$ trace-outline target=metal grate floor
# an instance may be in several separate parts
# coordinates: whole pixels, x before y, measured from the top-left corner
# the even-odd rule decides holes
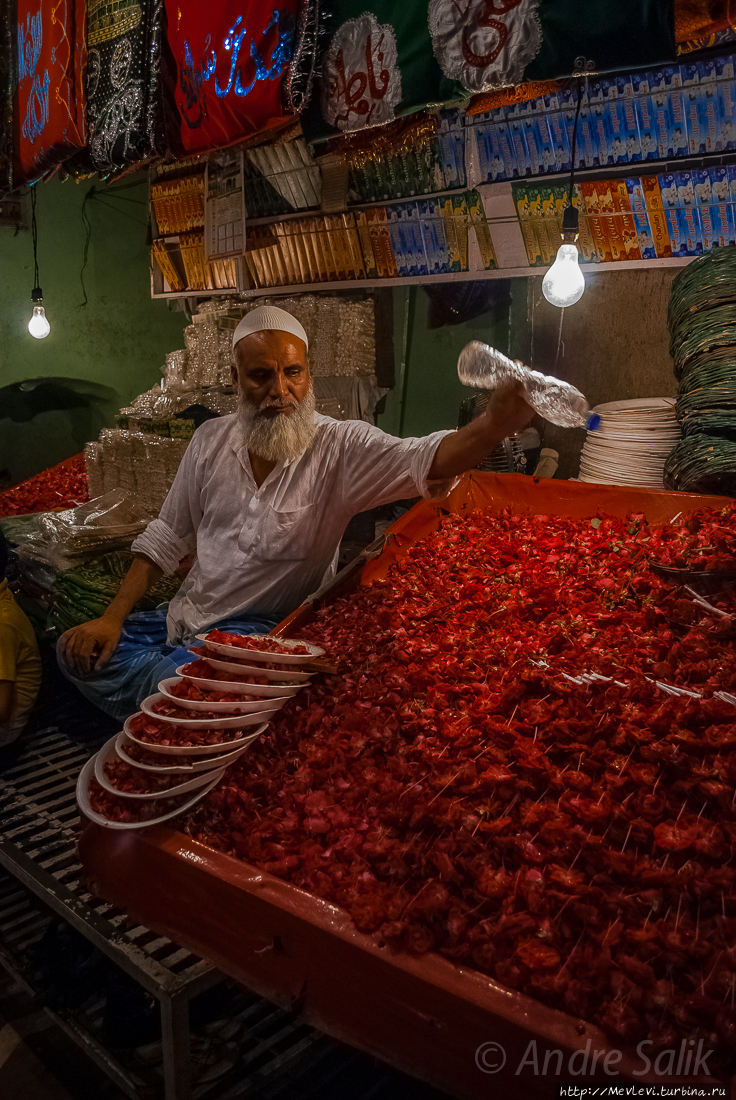
[[[161,1068],[138,1065],[131,1049],[111,1051],[104,1041],[105,992],[99,989],[77,1008],[47,1009],[57,1023],[132,1100],[152,1100],[165,1094],[166,1100],[232,1100],[244,1094],[266,1100],[404,1100],[441,1100],[445,1095],[393,1071],[378,1062],[330,1040],[271,1003],[226,983],[231,995],[227,1017],[239,1025],[229,1048],[231,1066],[217,1081],[197,1080],[197,1053],[189,1063],[189,1008],[194,999],[225,987],[224,976],[189,951],[127,918],[126,914],[88,891],[75,849],[80,816],[75,801],[76,780],[82,765],[105,738],[78,743],[54,725],[26,732],[22,751],[15,764],[0,775],[0,964],[34,993],[33,954],[50,926],[60,920],[78,932],[107,959],[161,1003],[166,1038],[165,1004],[185,1005],[173,1030],[173,1054],[164,1078]]]

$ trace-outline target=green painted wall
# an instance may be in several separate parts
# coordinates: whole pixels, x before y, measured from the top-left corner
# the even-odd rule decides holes
[[[88,407],[40,413],[30,420],[9,419],[0,407],[0,471],[7,470],[13,484],[80,450],[86,441],[96,438],[100,427],[112,424],[115,411],[160,379],[166,352],[183,347],[184,313],[172,313],[165,302],[150,300],[147,234],[147,183],[143,178],[133,186],[121,186],[126,180],[107,188],[98,182],[50,181],[37,186],[38,257],[40,280],[51,331],[46,340],[34,340],[27,331],[33,282],[33,257],[30,231],[0,230],[0,390],[10,384],[43,377],[65,378],[93,384]],[[96,195],[85,207],[92,228],[85,276],[88,304],[82,308],[83,294],[80,280],[85,240],[82,212],[84,197],[93,185]]]
[[[387,432],[404,437],[420,436],[439,429],[453,429],[457,427],[460,404],[471,392],[459,382],[456,369],[458,354],[468,342],[477,339],[507,352],[509,326],[508,309],[501,308],[481,315],[470,321],[434,329],[427,328],[431,301],[421,287],[396,288],[394,295],[394,329],[396,372],[396,385],[386,398],[385,411],[377,417],[377,424]]]

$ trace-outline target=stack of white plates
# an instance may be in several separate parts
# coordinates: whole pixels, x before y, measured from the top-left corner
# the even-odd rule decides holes
[[[588,432],[581,456],[579,480],[585,482],[632,486],[659,489],[663,488],[663,468],[667,457],[679,440],[681,435],[674,408],[675,397],[654,397],[611,402],[599,405],[591,411],[600,414],[601,420],[599,428]]]

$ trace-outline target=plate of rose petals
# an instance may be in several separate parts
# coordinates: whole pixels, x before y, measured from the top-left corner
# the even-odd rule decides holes
[[[214,708],[197,712],[196,716],[181,704],[179,700],[175,701],[160,692],[145,698],[140,704],[141,711],[148,716],[173,725],[195,729],[200,728],[219,729],[236,728],[263,720],[259,715],[269,716],[277,711],[286,701],[288,697],[264,699],[227,705],[226,713]]]
[[[147,750],[168,755],[210,755],[217,752],[232,752],[249,744],[263,733],[268,724],[261,715],[250,715],[242,717],[241,728],[199,729],[166,724],[158,719],[152,719],[140,711],[126,719],[123,730],[131,741]],[[262,724],[253,732],[248,734],[244,728],[258,722]]]
[[[215,630],[195,636],[209,648],[230,657],[245,658],[256,663],[269,663],[276,662],[287,665],[300,665],[324,656],[325,652],[322,648],[302,640],[277,638],[271,635],[254,634],[242,635]]]
[[[182,795],[206,785],[209,781],[224,774],[225,767],[221,762],[219,768],[202,771],[189,778],[159,770],[148,769],[144,770],[120,757],[117,747],[118,735],[114,735],[95,755],[94,776],[101,787],[113,795],[134,799],[168,799]]]
[[[222,684],[213,690],[203,689],[189,680],[179,677],[169,677],[158,684],[158,691],[175,706],[192,712],[191,717],[196,719],[198,711],[211,712],[218,712],[222,714],[243,713],[254,713],[277,704],[283,705],[291,693],[284,692],[282,696],[260,697],[242,693],[236,694],[222,690]]]
[[[288,696],[298,693],[302,686],[302,682],[293,684],[268,682],[263,672],[256,676],[250,676],[244,672],[239,673],[242,678],[238,680],[238,674],[215,669],[209,661],[200,660],[181,665],[175,669],[176,674],[193,683],[203,691],[223,691],[235,694],[245,694],[262,698]]]
[[[164,755],[154,750],[154,746],[148,744],[144,749],[140,742],[131,740],[125,732],[120,732],[116,739],[116,751],[120,759],[144,771],[159,772],[169,775],[192,775],[229,765],[246,752],[251,742],[250,737],[246,745],[229,752],[216,752],[210,756]]]
[[[76,796],[80,810],[89,820],[106,828],[119,829],[130,829],[146,827],[162,823],[188,810],[215,787],[221,778],[222,770],[218,769],[210,774],[206,785],[182,795],[176,801],[172,798],[145,800],[135,800],[122,794],[112,794],[100,785],[94,775],[95,756],[84,765],[77,782]]]

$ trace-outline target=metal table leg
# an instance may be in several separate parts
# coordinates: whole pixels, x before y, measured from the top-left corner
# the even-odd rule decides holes
[[[192,1091],[190,1057],[189,998],[185,992],[178,996],[160,995],[162,1034],[164,1079],[164,1092],[165,1100],[190,1100]]]

